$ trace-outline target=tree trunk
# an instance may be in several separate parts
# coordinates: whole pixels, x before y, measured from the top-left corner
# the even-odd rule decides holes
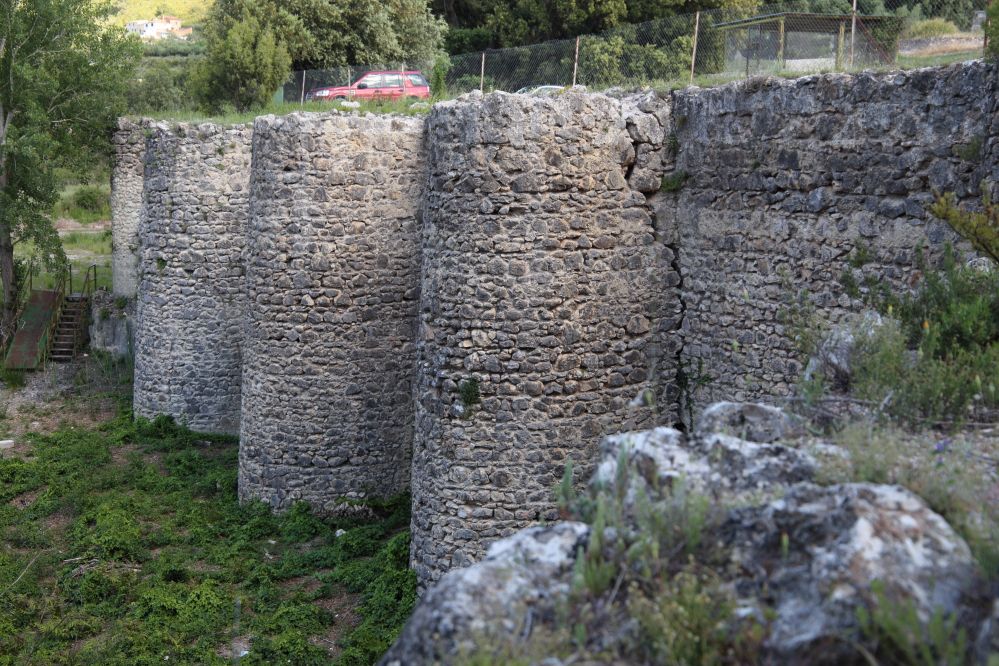
[[[14,281],[14,247],[10,228],[4,223],[0,221],[0,285],[2,285],[2,312],[0,312],[0,330],[10,330],[14,313],[15,304]],[[6,188],[8,181],[8,175],[5,169],[0,172],[0,192]]]

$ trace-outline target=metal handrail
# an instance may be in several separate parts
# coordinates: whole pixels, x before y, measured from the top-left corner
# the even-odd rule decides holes
[[[36,267],[37,257],[32,256],[27,266],[27,279],[20,284],[18,290],[13,296],[15,302],[13,310],[12,322],[13,326],[9,332],[0,330],[0,360],[6,355],[8,344],[12,341],[23,322],[20,321],[21,317],[29,299],[33,286],[33,279]]]
[[[82,299],[88,303],[96,288],[97,282],[97,264],[95,263],[86,268],[84,282],[80,294]],[[79,351],[82,349],[89,324],[90,313],[89,308],[85,308],[80,314],[81,320],[77,329],[74,344],[74,350]]]
[[[45,334],[39,342],[39,349],[40,359],[43,366],[48,360],[54,338],[54,333],[61,319],[63,306],[65,300],[67,276],[71,280],[71,266],[68,262],[65,266],[66,270],[60,272],[53,290],[57,292],[57,296],[55,310]]]
[[[97,264],[93,263],[86,269],[85,274],[84,284],[82,288],[81,295],[85,298],[89,298],[93,293],[96,288],[97,280]]]

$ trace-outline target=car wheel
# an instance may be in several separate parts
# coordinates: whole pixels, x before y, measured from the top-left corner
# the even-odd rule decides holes
[[[342,96],[337,96],[333,99],[338,100],[344,100],[348,99],[346,97],[341,95]]]

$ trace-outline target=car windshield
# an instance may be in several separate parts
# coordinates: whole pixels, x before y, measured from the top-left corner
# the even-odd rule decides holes
[[[422,75],[418,74],[406,74],[407,77],[411,85],[416,86],[427,86],[428,84],[426,80]]]

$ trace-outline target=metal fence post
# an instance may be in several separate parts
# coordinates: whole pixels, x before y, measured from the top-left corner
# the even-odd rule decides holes
[[[778,70],[783,70],[785,66],[785,43],[786,39],[785,34],[785,23],[784,18],[780,18],[778,25],[779,30],[778,39],[778,45],[777,62]]]
[[[302,70],[302,79],[300,97],[300,105],[304,106],[305,85],[306,73],[307,70]]]
[[[693,36],[692,53],[690,75],[690,84],[693,85],[694,76],[696,59],[699,28],[699,10],[695,14],[695,27]]]
[[[580,37],[577,35],[575,45],[575,50],[573,70],[572,81],[572,86],[575,87],[577,82],[577,78],[579,55]]]
[[[485,58],[485,51],[483,51],[481,55],[480,78],[480,92],[484,92],[484,80]]]
[[[852,70],[854,66],[855,44],[855,37],[857,17],[857,0],[853,0],[852,9],[851,29],[850,48],[850,67]]]
[[[845,21],[840,21],[839,26],[839,30],[837,38],[835,64],[835,71],[841,71],[843,68],[844,48],[845,34]]]

